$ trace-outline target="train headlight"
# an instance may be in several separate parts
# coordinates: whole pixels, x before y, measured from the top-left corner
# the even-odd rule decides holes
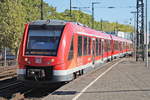
[[[25,58],[24,60],[27,64],[31,64],[31,63],[28,58]]]
[[[25,58],[24,61],[27,62],[28,60],[28,58]]]
[[[48,65],[54,62],[56,60],[54,59],[50,59],[50,61],[46,63],[48,64]]]
[[[51,63],[55,61],[55,59],[51,59],[50,61]]]

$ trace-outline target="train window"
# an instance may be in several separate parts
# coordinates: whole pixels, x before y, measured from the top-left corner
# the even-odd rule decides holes
[[[68,60],[71,60],[73,57],[74,52],[73,51],[74,47],[73,42],[74,38],[72,37],[70,49],[69,53]]]
[[[41,27],[34,27],[30,26],[29,30],[28,35],[27,45],[25,54],[28,55],[35,55],[50,56],[56,56],[57,54],[57,50],[59,43],[62,31],[63,31],[63,27],[65,26],[56,26],[58,27],[54,26],[48,26],[46,27],[48,28],[44,29]]]
[[[111,47],[110,40],[107,40],[107,46],[109,52],[111,49]]]
[[[88,52],[89,48],[89,37],[87,37],[87,56],[88,54],[89,50]]]
[[[122,51],[124,48],[124,42],[122,42]]]
[[[117,40],[117,50],[121,49],[119,47],[119,42]]]
[[[110,40],[110,51],[112,51],[112,40]]]
[[[84,37],[84,55],[87,55],[87,37]]]
[[[134,45],[130,44],[130,50],[134,47],[132,46]]]
[[[104,40],[104,48],[105,52],[108,52],[108,44],[107,40]]]
[[[130,49],[130,44],[128,42],[127,46],[128,44],[128,49]]]
[[[88,41],[88,53],[90,56],[91,52],[91,38],[89,36]]]
[[[122,42],[120,42],[120,49],[122,52],[123,47],[122,49]]]
[[[82,56],[82,36],[78,36],[78,56]]]
[[[125,49],[125,42],[123,42],[123,49]]]
[[[122,42],[119,42],[119,50],[122,51]]]
[[[127,49],[127,43],[125,41],[125,49]]]
[[[123,51],[125,48],[125,43],[123,41]]]
[[[118,47],[117,45],[118,49],[116,50],[120,50],[120,43],[121,42],[117,41]]]
[[[102,56],[104,54],[105,50],[105,40],[103,38],[101,42],[102,46]]]
[[[106,44],[104,39],[103,44],[103,52],[107,51],[106,50]]]
[[[124,42],[124,49],[126,49],[126,42]]]
[[[126,49],[128,49],[128,43],[126,43]]]
[[[118,42],[119,41],[115,41],[114,44],[115,51],[116,50],[118,50],[118,45],[119,47]]]
[[[117,47],[115,46],[117,45],[115,40],[114,42],[114,49],[115,51]]]
[[[122,43],[122,51],[124,49],[123,42]]]
[[[103,54],[102,53],[102,50],[101,39],[99,39],[99,55]]]
[[[96,40],[96,55],[97,57],[99,53],[98,48],[99,50],[98,39],[96,39]]]

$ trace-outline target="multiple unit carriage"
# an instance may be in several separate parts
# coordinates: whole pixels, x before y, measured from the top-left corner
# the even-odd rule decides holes
[[[53,83],[51,82],[62,82],[69,81],[73,80],[76,76],[78,74],[83,74],[86,70],[106,61],[110,61],[115,58],[124,56],[132,53],[132,41],[124,39],[98,31],[89,28],[81,24],[73,22],[69,22],[54,20],[42,20],[38,21],[35,21],[25,25],[25,30],[19,52],[18,58],[18,62],[19,66],[17,71],[18,77],[19,80],[33,82],[33,81]]]

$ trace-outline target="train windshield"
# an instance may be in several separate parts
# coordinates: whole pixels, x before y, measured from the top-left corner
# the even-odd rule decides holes
[[[35,55],[50,56],[56,56],[57,54],[57,50],[59,43],[62,31],[63,31],[63,26],[47,26],[43,27],[31,27],[29,28],[28,37],[26,50],[25,54],[28,55]]]

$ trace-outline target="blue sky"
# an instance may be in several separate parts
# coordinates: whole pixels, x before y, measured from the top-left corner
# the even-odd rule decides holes
[[[100,2],[100,4],[95,4],[95,10],[94,8],[95,12],[94,10],[95,16],[95,20],[100,21],[101,19],[106,20],[112,22],[118,22],[124,24],[129,24],[131,22],[133,25],[133,18],[134,18],[133,14],[129,13],[132,11],[136,11],[136,1],[138,0],[72,0],[72,6],[79,7],[89,7],[91,8],[82,9],[82,11],[86,13],[91,14],[91,10],[92,2]],[[62,12],[66,9],[69,9],[70,5],[69,7],[70,0],[43,0],[46,2],[50,5],[53,5],[51,6],[56,7],[58,12]],[[150,4],[149,0],[147,0],[148,2],[148,9],[150,9],[149,4],[150,6]],[[116,8],[110,9],[106,7],[109,7],[112,6]],[[150,14],[148,13],[148,19],[150,22]],[[148,11],[149,13],[150,11]]]

